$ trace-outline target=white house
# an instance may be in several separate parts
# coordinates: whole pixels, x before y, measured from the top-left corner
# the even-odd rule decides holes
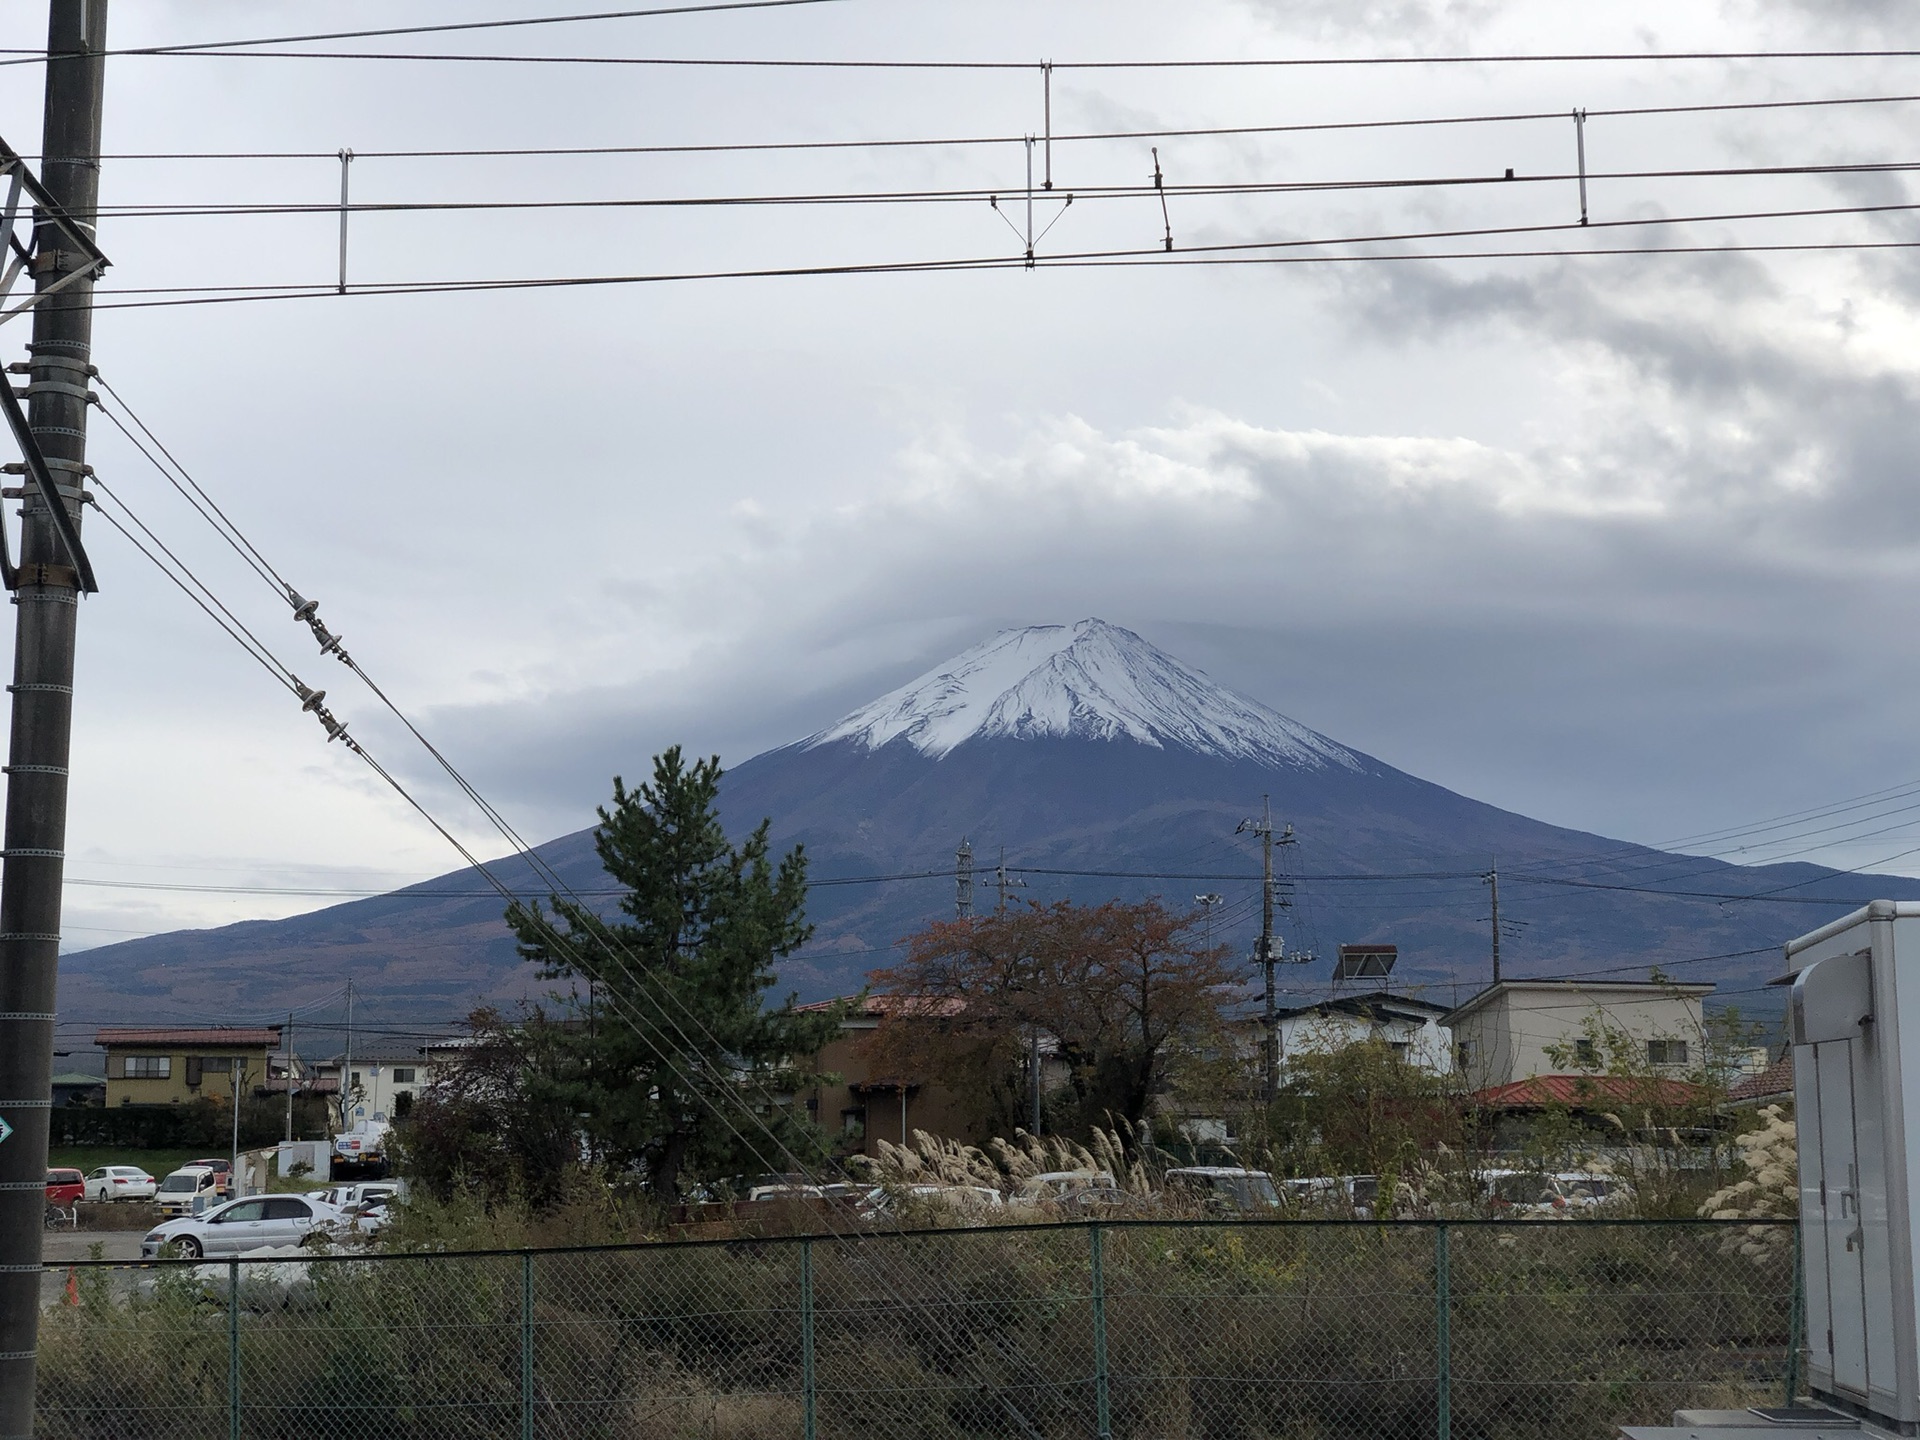
[[[1379,1039],[1404,1061],[1435,1074],[1449,1074],[1453,1067],[1452,1037],[1444,1022],[1449,1007],[1410,997],[1378,991],[1359,995],[1341,996],[1277,1012],[1278,1060],[1282,1071],[1294,1055],[1331,1053],[1356,1042]]]
[[[1486,988],[1443,1018],[1453,1035],[1455,1064],[1475,1088],[1495,1087],[1541,1075],[1579,1073],[1605,1069],[1611,1058],[1591,1043],[1589,1031],[1623,1035],[1635,1048],[1633,1059],[1655,1074],[1677,1077],[1701,1065],[1706,1038],[1702,1000],[1714,987],[1710,984],[1542,979],[1503,981]]]
[[[350,1127],[359,1120],[391,1121],[406,1117],[418,1095],[431,1081],[433,1063],[418,1045],[373,1044],[352,1052],[350,1070],[344,1078],[343,1126]],[[348,1058],[343,1052],[315,1067],[322,1075],[339,1079]]]

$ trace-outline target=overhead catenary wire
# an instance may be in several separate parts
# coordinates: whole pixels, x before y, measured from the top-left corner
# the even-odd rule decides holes
[[[804,152],[871,149],[1023,146],[1027,135],[985,135],[621,145],[500,147],[378,150],[355,147],[355,161],[393,159],[478,159]],[[1532,122],[1565,123],[1565,110],[1354,120],[1072,132],[1054,132],[1048,137],[1053,145],[1188,138],[1219,138]],[[1920,103],[1920,93],[1587,109],[1588,119]],[[111,162],[338,160],[338,151],[283,150],[279,151],[216,151],[122,152],[101,156]]]
[[[768,10],[840,2],[840,0],[707,0],[703,3],[558,15],[323,32],[138,47],[111,48],[99,52],[106,57],[149,57],[180,53],[208,54],[274,45],[538,27],[742,11]],[[43,62],[48,58],[44,51],[18,50],[1,52],[24,57],[6,64]]]
[[[774,69],[839,71],[956,72],[1128,71],[1404,67],[1432,66],[1451,67],[1581,64],[1715,63],[1920,58],[1920,50],[1898,49],[1731,51],[1509,53],[1482,55],[1245,56],[1229,58],[1162,58],[1147,60],[964,60],[690,56],[640,56],[402,51],[348,51],[241,49],[183,45],[114,52],[132,58],[270,59],[548,66]],[[45,63],[44,51],[17,51],[0,65]]]

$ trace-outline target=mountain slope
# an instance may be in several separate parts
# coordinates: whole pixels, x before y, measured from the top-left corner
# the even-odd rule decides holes
[[[1129,631],[1091,620],[1005,632],[805,739],[747,760],[726,776],[722,811],[735,835],[770,816],[775,844],[805,843],[812,861],[815,938],[783,967],[782,980],[807,998],[855,988],[914,928],[955,913],[955,847],[969,838],[976,858],[975,908],[998,904],[993,873],[1004,847],[1014,901],[1160,894],[1176,906],[1216,893],[1216,938],[1245,948],[1257,920],[1259,853],[1234,827],[1267,797],[1296,836],[1280,853],[1293,898],[1280,927],[1291,951],[1330,953],[1340,941],[1394,941],[1404,956],[1396,979],[1465,995],[1485,982],[1490,935],[1484,871],[1500,866],[1507,974],[1640,973],[1655,963],[1742,989],[1776,971],[1771,947],[1868,898],[1920,896],[1920,882],[1794,866],[1747,868],[1633,846],[1501,811],[1400,771],[1219,686]],[[62,1013],[97,1018],[254,1016],[325,995],[351,974],[369,1012],[397,1022],[446,1021],[480,998],[513,999],[540,988],[515,957],[496,899],[475,874],[458,871],[410,889],[281,921],[159,936],[84,952],[63,960]],[[587,830],[545,844],[541,852],[576,891],[605,891]],[[1286,975],[1295,993],[1325,993],[1329,967],[1319,962]],[[522,861],[501,868],[514,887],[542,894]],[[1748,994],[1741,1003],[1765,1010],[1772,999]]]

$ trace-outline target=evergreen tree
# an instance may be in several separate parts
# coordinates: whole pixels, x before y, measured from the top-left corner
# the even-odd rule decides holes
[[[540,966],[542,977],[574,981],[568,1024],[556,1027],[557,1062],[542,1081],[580,1117],[597,1154],[615,1167],[641,1166],[657,1199],[671,1202],[687,1180],[790,1169],[789,1151],[803,1159],[821,1152],[806,1116],[777,1099],[813,1082],[807,1059],[838,1033],[839,1013],[796,1013],[791,995],[778,1009],[765,1006],[777,959],[800,947],[813,932],[804,919],[806,862],[800,846],[772,861],[766,820],[737,848],[728,842],[715,810],[722,769],[717,757],[687,766],[677,745],[655,758],[652,781],[631,792],[616,776],[612,807],[600,807],[594,844],[605,870],[624,892],[612,918],[578,902],[553,896],[550,909],[516,902],[506,912],[524,958]]]

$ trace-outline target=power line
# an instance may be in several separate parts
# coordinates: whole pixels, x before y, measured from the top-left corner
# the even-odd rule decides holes
[[[908,148],[961,148],[1024,145],[1025,134],[797,141],[719,142],[674,144],[382,150],[355,149],[355,161],[385,159],[554,158],[569,157],[794,152]],[[1565,123],[1566,110],[1384,119],[1052,133],[1047,138],[1055,145],[1183,138],[1215,138],[1532,122]],[[1920,95],[1901,94],[1631,107],[1586,110],[1589,119],[1917,103]],[[102,156],[111,162],[315,160],[338,161],[338,150],[321,151],[129,152]]]
[[[712,3],[551,16],[288,35],[269,37],[102,50],[98,54],[115,57],[158,56],[173,54],[207,54],[268,45],[517,28],[749,10],[759,10],[838,2],[834,0],[718,0]],[[0,63],[17,64],[43,62],[48,58],[43,51],[7,51],[25,58]]]
[[[575,55],[439,52],[274,50],[173,46],[109,52],[127,57],[303,60],[685,68],[993,72],[1197,70],[1446,66],[1450,67],[1555,64],[1644,64],[1896,59],[1920,58],[1920,49],[1851,50],[1628,52],[1471,55],[1240,57],[1235,58],[1086,61],[996,60],[893,60]],[[43,53],[16,51],[18,58],[0,61],[0,65],[44,63]]]
[[[344,208],[351,215],[635,209],[673,209],[874,205],[975,205],[1026,193],[1018,187],[975,186],[949,189],[805,192],[516,200],[359,201]],[[1562,185],[1579,178],[1574,172],[1494,174],[1331,180],[1215,182],[1081,186],[1071,190],[1075,203],[1148,199],[1164,194],[1179,199],[1490,187],[1496,188]],[[1870,162],[1586,172],[1588,181],[1633,180],[1772,179],[1920,172],[1920,162]],[[342,206],[330,202],[133,203],[101,209],[114,219],[243,218],[342,214]],[[1688,223],[1689,219],[1763,219],[1857,214],[1912,206],[1860,206],[1719,216],[1632,219],[1602,223],[1603,227]],[[1438,233],[1457,236],[1504,232],[1470,230]],[[1367,243],[1364,238],[1300,243]],[[1594,229],[1592,225],[1536,227]]]

